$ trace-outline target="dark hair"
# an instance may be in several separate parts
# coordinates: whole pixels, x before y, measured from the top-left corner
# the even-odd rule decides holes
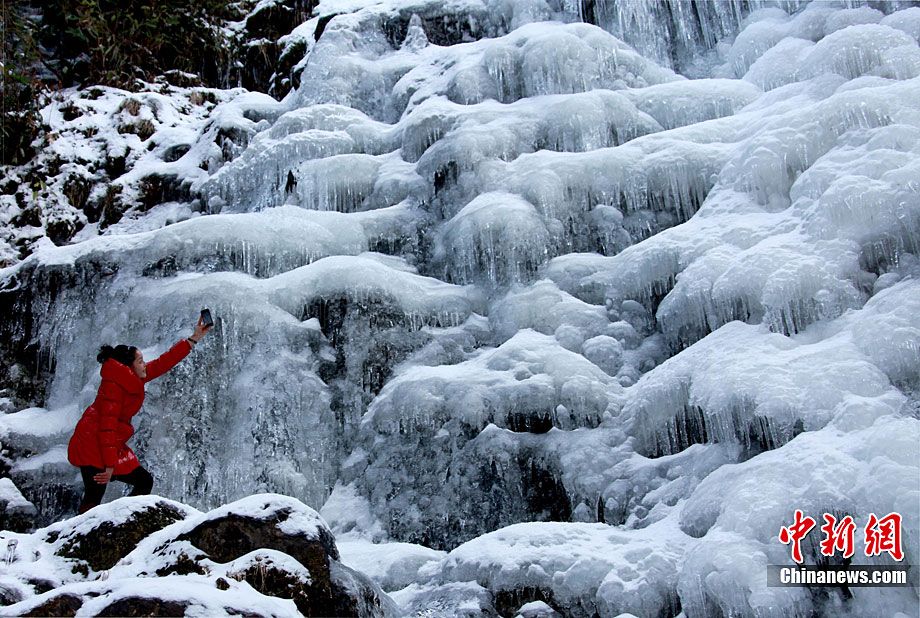
[[[115,347],[106,344],[101,346],[97,358],[98,363],[102,363],[111,358],[129,367],[133,365],[136,355],[137,350],[136,346],[119,345]]]

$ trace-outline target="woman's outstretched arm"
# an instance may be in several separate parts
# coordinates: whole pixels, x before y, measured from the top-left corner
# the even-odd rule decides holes
[[[193,345],[186,339],[182,339],[174,345],[167,351],[158,357],[148,362],[146,366],[147,370],[145,382],[148,382],[164,374],[170,370],[190,353]]]
[[[205,326],[200,318],[192,336],[186,339],[179,341],[166,352],[150,362],[146,364],[146,383],[164,374],[170,370],[190,353],[193,346],[210,330],[212,326]]]

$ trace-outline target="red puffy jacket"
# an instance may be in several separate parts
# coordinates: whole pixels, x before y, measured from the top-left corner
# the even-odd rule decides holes
[[[111,358],[105,361],[100,370],[102,380],[95,400],[84,412],[68,444],[68,461],[75,466],[93,466],[99,468],[114,468],[113,475],[126,474],[141,465],[134,453],[125,443],[135,432],[130,420],[140,409],[145,398],[144,384],[166,373],[190,353],[192,345],[184,338],[157,358],[147,363],[147,378],[143,380],[137,376],[133,369]]]

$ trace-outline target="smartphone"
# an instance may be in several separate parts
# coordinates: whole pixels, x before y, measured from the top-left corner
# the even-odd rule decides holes
[[[213,326],[213,320],[209,309],[205,308],[201,310],[200,318],[204,326]]]

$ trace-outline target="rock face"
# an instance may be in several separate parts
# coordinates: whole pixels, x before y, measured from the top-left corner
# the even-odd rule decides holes
[[[245,68],[239,71],[240,82],[246,89],[267,92],[280,99],[299,84],[299,75],[292,74],[293,66],[302,59],[306,51],[306,43],[301,43],[287,48],[279,40],[307,19],[317,4],[316,0],[276,0],[272,2],[260,2],[246,18],[240,44]]]
[[[127,497],[96,507],[87,513],[34,532],[15,536],[18,552],[10,564],[10,574],[18,579],[19,592],[7,596],[3,615],[72,616],[78,611],[97,616],[181,616],[196,612],[206,615],[230,613],[251,616],[336,616],[385,617],[399,615],[398,607],[368,577],[341,564],[333,535],[317,513],[297,500],[276,494],[258,494],[204,513],[156,496]],[[29,578],[36,568],[55,576],[54,587],[40,591]],[[14,533],[1,532],[0,541]]]

